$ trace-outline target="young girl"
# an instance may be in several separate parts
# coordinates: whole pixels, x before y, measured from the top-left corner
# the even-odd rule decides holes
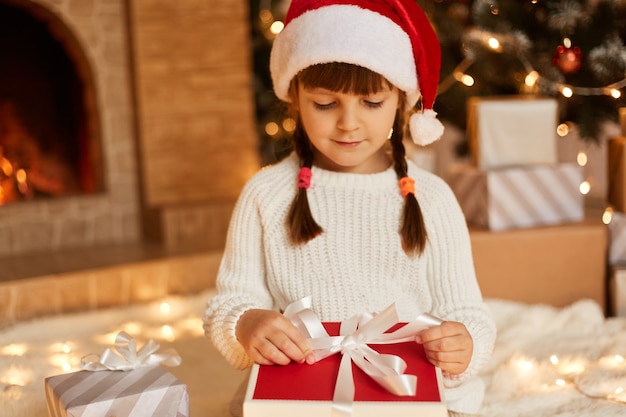
[[[311,295],[313,309],[322,321],[341,321],[361,312],[378,312],[395,303],[401,321],[409,321],[426,311],[446,321],[415,335],[416,343],[423,344],[428,359],[443,370],[446,401],[451,412],[477,413],[485,390],[477,374],[490,357],[495,337],[495,326],[477,285],[466,223],[455,197],[444,181],[407,161],[403,141],[406,124],[415,142],[424,145],[436,140],[444,131],[432,110],[439,76],[440,54],[438,41],[423,11],[411,0],[292,0],[285,27],[274,42],[270,63],[276,96],[292,105],[297,125],[293,138],[294,152],[283,161],[262,170],[247,183],[234,209],[217,283],[219,293],[209,300],[205,318],[205,333],[234,368],[244,369],[254,364],[286,364],[291,361],[312,363],[314,359],[307,341],[281,313],[292,302]],[[420,99],[422,111],[407,114]]]

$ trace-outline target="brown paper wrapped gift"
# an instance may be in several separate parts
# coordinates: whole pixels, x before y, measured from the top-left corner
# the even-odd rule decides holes
[[[476,274],[484,297],[497,298],[535,304],[540,303],[563,307],[581,299],[591,299],[597,301],[602,306],[606,305],[605,298],[607,235],[606,226],[596,217],[579,222],[562,225],[493,232],[482,229],[470,228],[470,234]]]
[[[626,137],[611,138],[608,143],[608,201],[617,209],[626,213]]]

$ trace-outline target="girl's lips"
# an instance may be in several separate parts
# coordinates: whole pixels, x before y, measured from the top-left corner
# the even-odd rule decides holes
[[[361,141],[344,142],[340,141],[335,141],[335,142],[338,146],[343,147],[350,148],[358,146],[361,142]]]

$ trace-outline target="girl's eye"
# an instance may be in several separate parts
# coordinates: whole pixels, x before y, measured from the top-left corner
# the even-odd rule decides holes
[[[383,105],[383,101],[373,101],[365,100],[365,104],[367,107],[374,108],[378,108],[382,106]]]
[[[334,102],[326,103],[322,103],[314,102],[315,109],[316,108],[320,110],[326,110],[332,108],[335,103]]]

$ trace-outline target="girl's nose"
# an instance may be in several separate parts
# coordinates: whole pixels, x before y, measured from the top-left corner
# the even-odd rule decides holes
[[[338,128],[345,131],[350,131],[354,130],[358,128],[358,118],[357,109],[354,108],[354,106],[346,106],[343,107],[337,123]]]

